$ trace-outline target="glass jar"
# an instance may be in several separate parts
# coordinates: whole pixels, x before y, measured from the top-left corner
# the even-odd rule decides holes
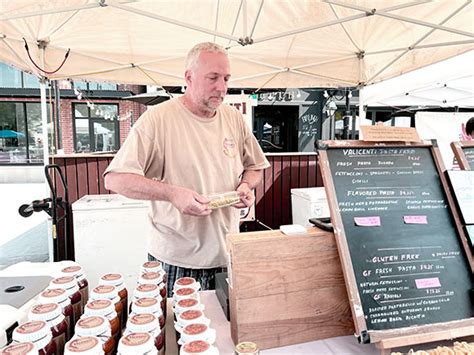
[[[132,333],[123,336],[120,341],[118,348],[118,355],[157,355],[158,352],[154,345],[153,337],[147,333]]]
[[[182,355],[219,355],[219,352],[217,348],[212,345],[208,342],[203,340],[196,340],[190,342],[184,343],[180,350],[179,354]]]
[[[108,319],[110,323],[111,327],[111,333],[114,340],[116,347],[120,339],[121,335],[120,321],[115,310],[115,307],[111,300],[103,299],[98,300],[90,300],[86,305],[84,311],[84,316],[96,316],[94,315],[102,316]]]
[[[195,280],[194,278],[190,277],[181,277],[183,278],[178,278],[175,282],[173,286],[173,292],[181,288],[192,288],[198,291],[199,291],[201,287],[200,283]]]
[[[164,270],[162,266],[162,263],[158,261],[149,261],[144,263],[143,263],[141,267],[140,274],[151,272],[155,272],[164,273]]]
[[[102,342],[97,337],[93,336],[85,336],[83,337],[75,337],[68,342],[65,347],[65,355],[81,355],[79,354],[88,355],[104,355],[104,352]]]
[[[38,320],[45,321],[49,326],[51,330],[52,334],[53,340],[56,346],[56,353],[62,355],[64,352],[64,348],[66,341],[66,334],[68,329],[68,325],[62,312],[61,308],[58,304],[54,303],[47,304],[41,304],[33,306],[28,315],[28,320]]]
[[[29,342],[33,343],[36,347],[38,354],[43,355],[51,355],[56,354],[56,347],[52,337],[52,333],[50,328],[46,322],[37,320],[39,321],[30,321],[22,324],[15,328],[13,332],[12,337],[13,341],[19,343]]]
[[[151,334],[153,337],[155,342],[155,346],[158,351],[164,350],[165,344],[165,336],[164,325],[165,324],[161,325],[158,319],[153,314],[149,313],[144,313],[140,314],[131,314],[128,320],[126,329],[124,335],[132,333],[136,333],[145,332]]]
[[[21,343],[13,343],[1,349],[0,350],[0,354],[5,355],[37,355],[38,351],[36,347],[33,343],[29,342],[23,342]]]
[[[185,326],[182,331],[180,340],[177,343],[181,345],[185,343],[197,340],[203,340],[208,342],[212,345],[215,341],[216,337],[216,333],[214,329],[209,328],[206,324],[202,323],[193,323]]]
[[[78,284],[81,295],[82,307],[82,310],[86,304],[88,300],[89,295],[88,286],[89,286],[88,281],[82,267],[79,264],[71,262],[74,263],[70,266],[64,268],[60,271],[66,276],[74,276]]]
[[[83,307],[82,304],[82,297],[79,288],[78,284],[74,276],[66,276],[53,279],[50,283],[49,288],[60,288],[65,290],[67,295],[70,299],[73,310],[73,317],[72,321],[74,325],[81,316]]]
[[[182,331],[185,326],[189,324],[196,323],[203,323],[209,326],[210,322],[210,319],[206,317],[202,311],[198,310],[188,310],[183,312],[176,316],[175,328],[176,332],[176,339],[179,340]]]
[[[153,298],[140,298],[132,303],[132,313],[135,314],[151,313],[159,320],[160,328],[164,328],[165,322],[165,318],[162,312],[161,306],[157,299]]]
[[[115,344],[111,334],[111,329],[110,322],[105,317],[101,316],[83,316],[76,324],[75,328],[75,332],[77,337],[91,336],[95,336],[100,340],[102,344],[103,350],[106,355],[110,355],[114,354],[115,348]]]
[[[174,311],[175,320],[177,320],[177,316],[183,312],[189,310],[198,310],[203,311],[204,309],[204,305],[203,305],[196,299],[191,298],[188,298],[180,300],[175,304]]]
[[[162,298],[166,298],[166,293],[167,295],[166,288],[166,275],[164,271],[160,272],[150,272],[144,273],[140,275],[138,280],[138,284],[153,284],[158,285]]]
[[[157,299],[160,303],[162,310],[162,311],[164,315],[166,310],[165,307],[166,307],[165,300],[161,297],[160,290],[158,286],[159,285],[151,284],[139,284],[135,289],[133,295],[132,303],[130,305],[130,313],[132,307],[133,301],[135,301],[141,298],[153,298]]]
[[[192,288],[184,287],[186,288],[179,288],[174,292],[173,297],[173,305],[175,305],[177,301],[181,300],[182,299],[193,298],[198,300],[199,301],[200,300],[199,293],[196,289]]]
[[[70,340],[74,333],[74,328],[75,324],[73,321],[73,310],[70,299],[64,289],[56,288],[58,289],[47,289],[40,293],[38,300],[38,304],[56,303],[60,305],[68,327],[66,333],[66,341]]]
[[[123,276],[117,273],[110,273],[102,276],[99,280],[99,285],[111,285],[115,286],[118,292],[118,297],[119,295],[122,305],[122,310],[123,308],[122,314],[121,323],[124,327],[126,323],[128,315],[128,291],[125,286]]]
[[[99,285],[91,290],[90,298],[91,300],[106,299],[110,300],[114,304],[117,315],[120,322],[120,330],[126,325],[122,323],[123,306],[118,293],[118,291],[116,287],[112,285]]]

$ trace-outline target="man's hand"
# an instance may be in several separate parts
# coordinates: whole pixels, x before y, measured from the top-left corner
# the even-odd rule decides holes
[[[240,202],[234,205],[233,206],[233,207],[238,208],[242,208],[249,207],[254,203],[255,199],[254,193],[253,192],[250,188],[249,184],[244,181],[239,184],[239,185],[236,189],[236,190],[239,194],[240,198]]]
[[[182,187],[177,186],[173,186],[170,192],[169,200],[181,213],[194,216],[205,216],[209,215],[213,211],[209,208],[208,204],[210,200],[200,195],[193,190]]]

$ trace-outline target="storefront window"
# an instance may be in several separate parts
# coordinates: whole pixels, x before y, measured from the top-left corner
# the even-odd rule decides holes
[[[96,104],[92,107],[88,107],[87,104],[74,104],[74,123],[75,135],[74,144],[76,152],[107,152],[119,150],[119,132],[118,109],[118,105],[114,104]]]
[[[41,109],[40,103],[31,103],[0,102],[0,164],[20,164],[43,163],[43,151]]]
[[[40,87],[38,78],[36,76],[23,72],[3,63],[0,63],[0,87],[7,88],[38,88]]]

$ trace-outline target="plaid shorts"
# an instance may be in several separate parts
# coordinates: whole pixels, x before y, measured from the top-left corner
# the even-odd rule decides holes
[[[178,278],[185,277],[192,277],[201,284],[201,290],[215,290],[215,273],[227,272],[227,268],[220,267],[216,268],[206,269],[193,269],[185,268],[167,264],[157,259],[150,254],[148,254],[148,261],[160,261],[167,275],[168,286],[167,291],[167,297],[172,297],[172,293],[174,283]]]

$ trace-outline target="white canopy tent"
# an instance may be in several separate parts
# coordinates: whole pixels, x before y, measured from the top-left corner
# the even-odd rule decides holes
[[[186,52],[196,43],[203,41],[214,41],[228,47],[233,69],[232,87],[352,87],[381,81],[459,54],[474,48],[473,6],[470,0],[441,0],[437,1],[415,0],[323,0],[271,0],[182,0],[16,0],[0,2],[0,60],[23,70],[52,79],[66,78],[154,85],[183,85],[183,65]],[[28,44],[30,59],[24,43]]]

